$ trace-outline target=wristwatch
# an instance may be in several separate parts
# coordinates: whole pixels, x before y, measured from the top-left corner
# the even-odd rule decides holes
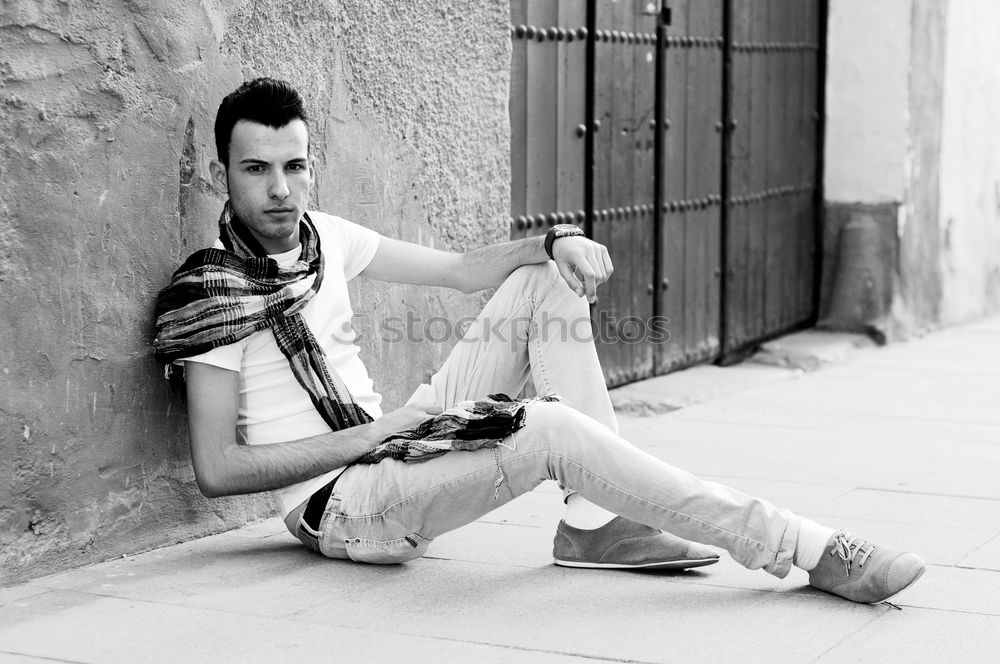
[[[545,250],[550,259],[554,259],[552,251],[553,244],[556,239],[564,237],[583,236],[585,235],[584,231],[575,225],[567,224],[556,224],[549,229],[545,236],[544,245]]]

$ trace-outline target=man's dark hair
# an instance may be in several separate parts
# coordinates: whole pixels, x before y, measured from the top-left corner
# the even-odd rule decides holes
[[[240,120],[252,121],[276,129],[282,128],[297,118],[308,125],[308,120],[303,101],[298,92],[288,82],[270,78],[258,78],[244,83],[224,98],[218,109],[214,130],[218,157],[228,168],[229,162],[229,148],[233,129]]]

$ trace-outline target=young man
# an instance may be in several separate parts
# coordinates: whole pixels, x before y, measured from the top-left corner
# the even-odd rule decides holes
[[[554,546],[556,564],[580,567],[692,567],[714,563],[718,556],[703,544],[722,547],[744,566],[784,577],[793,564],[809,571],[810,584],[855,602],[881,602],[915,582],[925,569],[921,558],[824,527],[725,486],[700,480],[641,451],[620,438],[592,341],[534,325],[515,330],[517,322],[562,321],[565,328],[590,330],[588,303],[613,270],[606,248],[563,226],[545,236],[497,244],[457,255],[382,237],[368,229],[306,208],[314,176],[306,115],[299,95],[284,82],[260,78],[243,85],[221,102],[215,128],[219,159],[210,165],[214,184],[230,198],[222,214],[217,247],[196,253],[180,268],[158,300],[156,350],[160,359],[185,363],[193,464],[200,488],[207,497],[272,490],[291,533],[323,555],[371,563],[397,563],[421,556],[436,536],[470,522],[550,478],[568,489],[566,518],[557,527]],[[467,338],[456,346],[442,368],[403,407],[385,414],[355,345],[346,282],[360,274],[377,280],[449,287],[468,292],[499,286]],[[560,394],[561,402],[512,403],[499,397],[473,405],[462,403],[496,393],[517,395],[530,377],[539,395]],[[415,464],[410,457],[425,453],[434,456]],[[487,328],[499,334],[473,336]]]

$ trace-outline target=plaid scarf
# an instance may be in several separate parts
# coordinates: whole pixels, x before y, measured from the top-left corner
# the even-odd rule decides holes
[[[505,446],[501,441],[523,427],[525,418],[525,405],[537,401],[559,401],[558,395],[541,396],[528,400],[514,400],[505,394],[497,393],[480,400],[460,402],[431,419],[426,420],[413,428],[390,435],[380,444],[358,459],[356,463],[377,463],[387,458],[397,459],[406,462],[420,462],[439,456],[447,452],[459,450],[472,451],[487,448],[493,450],[496,468],[494,500],[498,498],[500,487],[504,479],[501,463],[500,447]]]
[[[453,450],[473,451],[483,448],[495,448],[500,441],[524,425],[524,406],[533,401],[556,401],[560,398],[554,394],[530,400],[515,400],[505,394],[497,393],[480,400],[459,402],[440,414],[410,429],[390,435],[379,445],[360,458],[358,463],[377,463],[386,457],[411,462],[427,460]]]
[[[219,233],[224,249],[209,248],[193,253],[174,274],[169,285],[160,292],[156,304],[154,356],[165,364],[241,340],[256,332],[270,328],[298,383],[306,390],[317,411],[334,432],[373,420],[353,399],[337,372],[326,364],[324,353],[299,313],[322,285],[324,262],[318,234],[307,213],[300,222],[301,254],[295,263],[284,269],[271,259],[227,203],[219,219]],[[480,400],[461,402],[412,429],[392,434],[354,463],[375,464],[388,457],[408,462],[423,461],[453,450],[494,449],[497,466],[496,491],[503,480],[499,454],[500,441],[523,426],[525,400],[515,400],[501,393]],[[554,401],[559,397],[546,395],[535,400]]]
[[[264,329],[270,328],[297,381],[306,391],[320,416],[334,431],[370,422],[372,418],[355,402],[337,372],[327,365],[323,351],[299,313],[321,287],[324,270],[324,261],[318,234],[308,215],[304,214],[299,226],[301,250],[298,260],[285,269],[269,257],[248,229],[235,215],[227,201],[219,220],[219,236],[224,249],[209,248],[193,253],[174,274],[169,285],[160,292],[157,300],[154,347],[155,357],[165,363],[203,353],[217,347],[233,343]]]

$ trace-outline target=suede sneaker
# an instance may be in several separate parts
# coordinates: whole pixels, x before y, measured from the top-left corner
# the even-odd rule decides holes
[[[924,561],[915,554],[892,548],[880,546],[844,531],[839,531],[831,537],[818,565],[809,572],[809,582],[813,587],[855,602],[873,604],[888,600],[917,581],[924,572],[926,567]]]
[[[651,527],[618,516],[600,528],[589,530],[578,529],[560,521],[555,534],[553,556],[557,565],[581,568],[633,569],[684,569],[709,565],[718,562],[720,556],[708,547],[681,539]]]

